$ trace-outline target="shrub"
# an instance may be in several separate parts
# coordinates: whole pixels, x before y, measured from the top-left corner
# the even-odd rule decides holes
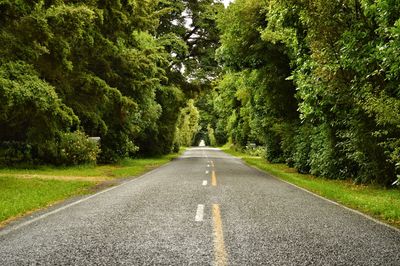
[[[294,167],[301,173],[309,173],[310,171],[310,159],[311,145],[312,127],[308,125],[302,125],[299,129],[294,141],[295,145],[295,151],[293,156],[294,162]]]
[[[178,153],[180,150],[180,145],[178,143],[174,142],[172,150],[173,153]]]
[[[216,138],[214,132],[214,130],[210,124],[207,125],[208,137],[210,146],[217,146],[217,143]]]
[[[310,170],[311,174],[333,179],[346,179],[354,177],[355,167],[354,163],[348,160],[338,144],[338,140],[335,133],[335,129],[327,124],[323,124],[313,128],[313,132],[311,138],[310,165]]]
[[[82,131],[77,131],[72,133],[61,133],[60,137],[60,141],[58,145],[59,153],[58,160],[60,164],[69,165],[88,164],[86,163],[92,164],[96,163],[97,157],[100,151],[99,145],[95,142],[89,139]]]
[[[23,142],[11,141],[7,141],[5,142],[1,142],[0,145],[0,165],[6,165],[8,166],[23,163],[28,163],[26,164],[32,163],[32,146]]]
[[[265,158],[265,151],[266,153],[265,147],[260,146],[250,147],[252,146],[247,146],[245,152],[251,156],[256,156]]]
[[[131,139],[131,137],[123,132],[119,131],[113,131],[109,131],[106,135],[102,136],[101,143],[102,149],[98,160],[102,163],[114,163],[119,161],[124,158],[129,157],[135,157],[139,149]]]
[[[294,159],[294,155],[296,148],[296,144],[295,142],[297,130],[295,129],[298,127],[297,123],[282,123],[280,126],[280,130],[281,142],[280,144],[282,152],[282,155],[284,159],[286,164],[290,167],[294,167],[295,163]]]
[[[284,162],[283,153],[282,149],[281,148],[281,140],[278,135],[274,132],[270,131],[272,132],[268,132],[265,136],[265,142],[266,147],[265,152],[265,159],[272,163],[280,163]]]

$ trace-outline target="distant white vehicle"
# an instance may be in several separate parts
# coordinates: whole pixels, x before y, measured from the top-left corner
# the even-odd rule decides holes
[[[205,141],[203,140],[201,140],[199,144],[199,147],[205,147],[206,145],[205,146]]]

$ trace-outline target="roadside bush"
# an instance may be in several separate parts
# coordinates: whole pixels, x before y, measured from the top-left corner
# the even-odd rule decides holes
[[[207,127],[209,142],[210,146],[214,146],[213,147],[217,146],[217,143],[216,138],[214,132],[214,130],[210,124],[209,123]]]
[[[265,147],[259,146],[255,147],[247,147],[245,152],[250,155],[253,156],[265,157],[265,151],[266,153]]]
[[[266,146],[265,153],[265,159],[272,163],[280,163],[284,162],[283,153],[280,145],[281,141],[275,132],[269,132],[269,133],[265,135]]]
[[[178,153],[180,149],[180,145],[178,143],[174,142],[172,150],[173,153]]]
[[[110,131],[105,135],[101,137],[101,143],[102,149],[98,160],[102,163],[115,163],[126,157],[132,157],[136,156],[139,149],[131,139],[128,135],[123,132],[119,131]]]
[[[344,179],[353,178],[352,174],[354,171],[354,164],[346,159],[344,152],[340,148],[338,144],[338,140],[335,133],[335,130],[325,123],[319,126],[314,128],[311,138],[310,164],[311,170],[311,174],[332,179]]]
[[[77,131],[72,133],[62,133],[60,137],[60,141],[58,146],[59,152],[59,157],[58,159],[60,164],[69,165],[88,164],[92,164],[96,163],[97,157],[100,151],[100,149],[97,143],[89,139],[82,131]]]
[[[0,165],[5,165],[9,166],[21,163],[28,163],[26,164],[32,163],[32,146],[28,144],[22,142],[12,141],[7,141],[5,142],[0,142]]]
[[[312,136],[312,129],[310,126],[306,125],[302,125],[299,129],[297,134],[295,138],[295,151],[293,156],[294,162],[294,167],[301,173],[309,173],[310,171],[310,159],[311,145],[312,141],[310,136]]]
[[[297,123],[283,123],[280,125],[280,129],[281,143],[280,143],[283,156],[284,160],[285,158],[285,163],[290,167],[294,167],[295,162],[294,159],[294,155],[296,147],[295,141],[296,135],[296,128],[298,127]]]

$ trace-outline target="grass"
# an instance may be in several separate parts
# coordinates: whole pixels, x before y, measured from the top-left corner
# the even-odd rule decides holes
[[[113,169],[111,173],[114,177],[121,178],[131,176],[136,176],[153,169],[158,167],[178,157],[180,154],[173,154],[155,158],[132,159],[125,159],[118,164],[117,168]]]
[[[224,151],[230,154],[242,158],[248,164],[288,182],[306,189],[319,195],[366,214],[400,229],[400,190],[396,188],[388,189],[381,187],[369,185],[354,185],[351,181],[339,180],[333,180],[297,173],[296,169],[287,166],[283,164],[274,164],[268,163],[264,158],[249,156],[240,152],[225,148]]]
[[[45,207],[73,196],[90,193],[97,186],[111,180],[141,175],[148,171],[158,167],[178,157],[183,151],[179,153],[153,158],[125,159],[116,164],[95,166],[93,165],[86,165],[70,167],[38,166],[38,167],[25,169],[19,168],[8,168],[0,169],[0,227],[12,220],[31,212]]]
[[[68,167],[40,166],[33,168],[6,168],[0,169],[0,176],[12,176],[20,178],[36,178],[47,179],[70,180],[92,181],[96,182],[100,181],[111,180],[117,178],[123,178],[131,176],[135,176],[162,165],[179,156],[179,153],[153,158],[124,159],[120,162],[115,164],[94,166],[96,165],[84,165]]]
[[[40,179],[22,179],[9,176],[2,176],[0,179],[0,223],[9,220],[9,219],[47,206],[51,203],[59,201],[75,195],[86,193],[92,185],[92,182],[74,181],[46,180]]]

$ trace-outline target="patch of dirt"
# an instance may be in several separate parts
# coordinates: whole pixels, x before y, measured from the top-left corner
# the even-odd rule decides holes
[[[288,173],[298,173],[297,169],[293,168],[287,168],[282,170],[285,172]]]

